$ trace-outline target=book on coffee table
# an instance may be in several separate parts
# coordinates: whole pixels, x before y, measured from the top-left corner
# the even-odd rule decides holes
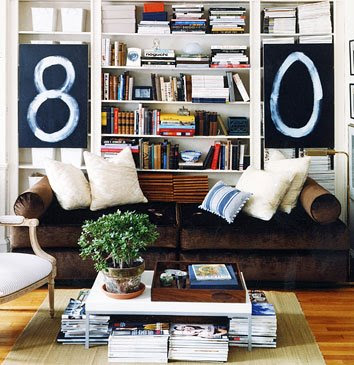
[[[188,271],[190,282],[190,288],[193,289],[239,289],[239,284],[234,271],[231,264],[229,265],[224,265],[228,275],[224,275],[223,277],[227,277],[230,279],[220,279],[222,278],[215,279],[197,279],[196,274],[195,266],[210,266],[208,265],[188,265]],[[199,275],[199,278],[203,276]],[[211,277],[210,276],[205,277]]]

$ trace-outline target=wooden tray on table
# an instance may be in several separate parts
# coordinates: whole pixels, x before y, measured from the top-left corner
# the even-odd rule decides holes
[[[165,287],[160,284],[160,274],[164,272],[165,269],[177,269],[185,271],[188,273],[188,265],[195,264],[211,264],[211,262],[191,262],[169,261],[156,262],[151,290],[151,301],[184,302],[204,302],[239,303],[246,303],[247,294],[247,289],[242,275],[237,264],[238,263],[226,263],[231,264],[235,272],[237,280],[239,284],[239,289],[191,289],[190,284],[189,277],[187,277],[186,288],[181,289],[177,288],[175,283],[170,287]]]

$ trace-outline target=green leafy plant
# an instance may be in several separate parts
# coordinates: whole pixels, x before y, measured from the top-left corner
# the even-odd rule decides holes
[[[139,258],[140,252],[157,239],[158,233],[155,225],[150,222],[147,214],[140,214],[129,211],[122,213],[119,209],[116,213],[104,215],[95,221],[85,221],[82,230],[78,243],[80,247],[80,256],[84,259],[91,258],[94,262],[96,271],[107,270],[110,266],[116,268],[131,267],[135,261]]]

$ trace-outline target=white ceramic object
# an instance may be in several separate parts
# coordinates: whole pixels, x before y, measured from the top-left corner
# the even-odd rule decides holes
[[[65,163],[69,163],[79,168],[82,166],[83,150],[82,148],[61,148],[61,161]]]
[[[55,149],[53,148],[33,148],[31,149],[32,155],[32,164],[36,166],[37,167],[44,167],[44,162],[46,158],[54,159],[55,157]]]
[[[62,30],[64,32],[84,32],[86,27],[86,9],[78,8],[61,8],[61,12]]]
[[[39,8],[33,7],[31,8],[32,16],[32,27],[33,31],[44,32],[51,32],[56,30],[57,16],[57,10],[54,8]]]

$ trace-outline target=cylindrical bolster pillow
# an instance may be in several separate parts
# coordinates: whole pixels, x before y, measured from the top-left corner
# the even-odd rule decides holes
[[[335,222],[338,218],[341,212],[341,207],[340,203],[336,197],[324,188],[311,178],[307,178],[306,182],[300,195],[300,200],[303,207],[309,216],[316,222],[322,224],[327,224]]]
[[[51,203],[53,198],[53,192],[50,185],[47,177],[43,177],[42,179],[26,191],[19,195],[14,205],[14,211],[16,215],[21,215],[27,218],[40,218],[44,213],[48,207]]]

